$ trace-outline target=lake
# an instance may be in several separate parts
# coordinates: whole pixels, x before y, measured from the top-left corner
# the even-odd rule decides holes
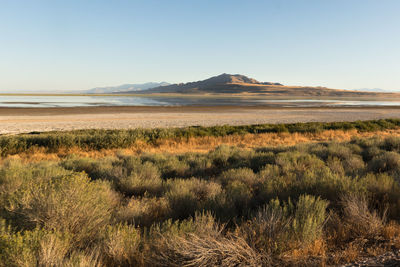
[[[30,108],[35,107],[39,108],[48,107],[76,107],[99,106],[204,106],[227,105],[254,106],[289,107],[337,107],[374,106],[400,106],[400,101],[374,101],[352,100],[340,100],[294,99],[281,99],[251,98],[229,97],[162,97],[158,96],[152,97],[124,96],[25,96],[8,95],[4,96],[0,96],[0,107],[13,107]]]

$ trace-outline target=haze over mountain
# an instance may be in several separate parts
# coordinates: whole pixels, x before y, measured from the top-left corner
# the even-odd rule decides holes
[[[342,97],[373,96],[377,96],[381,94],[388,95],[383,93],[369,92],[365,92],[353,90],[347,90],[331,89],[324,87],[291,86],[288,86],[273,82],[261,82],[243,75],[237,74],[228,74],[224,73],[204,80],[193,82],[174,84],[152,88],[138,92],[139,91],[127,91],[124,93],[162,93],[185,94],[223,94],[246,95],[282,96],[311,97],[315,96]]]
[[[165,86],[170,84],[166,82],[159,82],[161,83],[153,82],[147,82],[149,83],[135,84],[125,84],[118,86],[98,87],[85,91],[85,93],[94,94],[117,93],[132,92],[134,92],[150,89],[152,88]]]
[[[387,90],[379,88],[360,88],[356,89],[352,89],[356,91],[371,92],[383,92],[381,93],[390,92],[388,93],[393,92],[397,92],[394,90]]]

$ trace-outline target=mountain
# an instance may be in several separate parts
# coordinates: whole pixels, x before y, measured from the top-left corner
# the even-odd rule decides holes
[[[124,84],[119,86],[99,87],[98,87],[85,91],[85,93],[92,94],[117,93],[134,92],[150,89],[152,88],[166,86],[170,84],[165,82],[158,83],[152,82],[148,82],[150,83],[136,84]]]
[[[251,91],[249,92],[258,91],[263,86],[284,86],[279,83],[264,82],[260,82],[254,79],[238,74],[227,74],[225,73],[220,75],[209,78],[205,80],[187,83],[173,84],[165,86],[152,88],[142,92],[149,93],[241,93],[245,91]]]
[[[203,80],[194,82],[166,85],[168,86],[161,86],[141,91],[140,93],[163,93],[186,94],[213,94],[248,95],[278,96],[315,97],[321,96],[338,97],[376,96],[379,93],[331,89],[324,87],[291,86],[286,86],[279,83],[265,82],[260,82],[254,79],[238,74],[227,74],[226,73]],[[125,93],[139,93],[134,91],[129,91]]]

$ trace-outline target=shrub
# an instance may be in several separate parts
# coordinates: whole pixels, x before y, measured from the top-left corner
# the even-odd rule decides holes
[[[0,225],[0,266],[19,266],[62,266],[71,247],[68,236],[63,235],[59,233],[42,230],[38,228],[31,231],[28,231],[13,233],[10,228],[5,226],[5,222],[1,220]]]
[[[304,243],[308,243],[321,238],[322,230],[324,224],[326,220],[326,209],[328,205],[328,202],[319,198],[315,198],[314,196],[302,195],[297,202],[292,224],[293,230],[299,241]]]
[[[243,236],[247,242],[251,247],[268,255],[279,254],[288,248],[286,243],[290,237],[288,234],[291,228],[292,218],[289,214],[289,210],[285,206],[281,207],[279,200],[275,199],[270,201],[268,204],[260,208],[252,219],[239,226],[237,230],[241,236]]]
[[[161,194],[163,190],[163,182],[160,176],[160,173],[157,167],[155,167],[151,162],[146,162],[142,164],[139,164],[129,171],[129,176],[122,177],[113,179],[119,191],[129,196],[135,195],[136,196],[141,196],[147,193],[147,194],[156,196]]]
[[[112,168],[112,164],[115,159],[109,158],[98,160],[99,159],[83,158],[78,158],[72,157],[62,162],[61,161],[61,166],[68,170],[72,170],[78,172],[84,172],[92,179],[107,179],[110,175]]]
[[[400,152],[400,138],[398,137],[391,136],[384,139],[382,146],[385,150],[389,151],[393,151]]]
[[[207,214],[197,214],[195,218],[189,224],[193,225],[192,230],[182,232],[170,231],[158,232],[156,242],[153,243],[154,253],[151,258],[150,263],[156,266],[242,266],[261,266],[261,261],[260,257],[242,238],[235,236],[224,236],[221,228],[211,215]]]
[[[13,217],[13,223],[29,228],[39,226],[49,230],[55,230],[72,235],[74,244],[86,245],[96,239],[100,231],[109,223],[114,207],[117,203],[117,199],[107,183],[103,182],[90,182],[89,178],[82,174],[69,174],[47,180],[38,180],[26,184],[19,190],[14,195],[7,208],[8,212],[17,215]]]
[[[93,251],[87,251],[89,252],[81,251],[73,251],[70,256],[66,259],[64,261],[60,266],[73,267],[100,267],[104,266],[100,253],[96,250]]]
[[[352,155],[347,158],[343,160],[343,166],[346,173],[353,176],[356,176],[360,174],[364,171],[365,167],[365,164],[361,156],[357,155]]]
[[[139,230],[132,226],[124,224],[117,224],[119,225],[109,226],[105,232],[105,239],[103,242],[103,249],[106,256],[106,260],[107,265],[112,266],[136,266],[143,265],[143,261],[140,249],[141,238]]]
[[[381,154],[382,154],[383,150],[382,150],[376,146],[369,146],[371,147],[366,147],[362,152],[362,156],[365,162],[369,162],[372,159],[376,157]]]
[[[352,156],[352,152],[351,149],[341,144],[333,143],[327,146],[327,157],[336,157],[342,160],[344,160]]]
[[[152,163],[161,171],[162,177],[164,179],[180,177],[185,177],[187,172],[189,171],[189,165],[185,162],[180,160],[176,156],[170,155],[146,155],[142,157],[143,162],[147,162],[148,161]]]
[[[160,222],[172,216],[168,200],[166,198],[146,197],[141,198],[131,198],[126,206],[122,206],[117,215],[117,220],[124,222],[133,223],[142,227],[148,227],[155,223]]]
[[[275,161],[277,165],[281,168],[283,174],[287,175],[288,174],[293,173],[299,176],[310,170],[318,170],[325,167],[324,162],[313,155],[303,153],[295,152],[282,152],[284,153],[279,153],[276,157]]]
[[[203,180],[201,180],[194,178],[189,179],[176,179],[167,181],[166,185],[168,189],[166,196],[169,202],[170,207],[174,218],[179,219],[183,219],[189,216],[194,215],[195,211],[200,211],[207,207],[207,205],[216,199],[219,194],[221,194],[222,190],[220,185],[216,183]]]
[[[301,246],[307,245],[321,238],[323,226],[327,218],[326,213],[328,202],[308,195],[301,195],[295,206],[290,200],[287,202],[282,202],[277,199],[272,200],[266,205],[261,208],[252,219],[241,225],[238,230],[239,232],[253,248],[269,255],[279,254],[285,251]]]
[[[373,158],[369,164],[369,167],[372,171],[377,172],[384,172],[395,171],[399,169],[400,165],[400,156],[398,153],[394,152],[384,152],[384,153],[380,155]]]
[[[346,195],[341,198],[341,201],[343,206],[343,210],[345,217],[344,219],[348,226],[351,237],[356,238],[374,238],[379,235],[381,231],[385,221],[385,211],[381,216],[375,211],[371,211],[368,206],[368,202],[364,196],[359,196],[352,194],[354,195]]]
[[[280,174],[280,168],[276,165],[274,165],[268,164],[264,166],[257,175],[258,175],[260,182],[266,182],[279,176]]]
[[[235,168],[244,167],[250,165],[249,160],[249,154],[252,152],[241,150],[236,147],[232,147],[225,145],[221,145],[212,151],[208,153],[208,157],[212,160],[215,170],[219,172],[218,173],[229,168]]]
[[[219,177],[218,180],[222,185],[222,186],[226,186],[231,184],[234,182],[240,182],[252,189],[256,186],[259,181],[257,176],[251,169],[247,168],[240,168],[238,169],[231,169],[222,173]]]
[[[333,173],[334,173],[338,175],[344,176],[345,175],[345,171],[341,160],[339,158],[335,157],[334,158],[330,157],[329,157],[327,161],[327,165]]]

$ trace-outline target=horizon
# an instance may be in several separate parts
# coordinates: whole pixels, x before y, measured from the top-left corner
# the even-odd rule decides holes
[[[175,83],[164,81],[151,81],[139,83],[124,83],[113,85],[107,85],[91,88],[84,89],[66,90],[58,90],[53,93],[58,94],[58,93],[62,94],[76,94],[85,93],[88,91],[96,89],[109,88],[115,87],[115,88],[126,85],[141,85],[148,84],[152,83],[157,84],[167,83],[167,85],[171,85],[201,81],[203,80],[193,80],[195,81],[179,82],[173,82]],[[377,90],[375,91],[392,92],[400,92],[400,90],[390,90],[379,88],[349,88],[343,90],[350,90],[361,91],[363,90],[368,91],[368,90],[372,91]],[[51,92],[47,90],[40,91],[36,90],[31,91],[27,90],[20,90],[14,93],[17,94],[47,94],[47,93],[51,94]],[[215,77],[226,74],[234,76],[235,75],[241,75],[250,78],[254,78],[248,75],[238,74],[223,73],[221,74],[215,75],[205,78],[207,79],[213,77]],[[12,94],[15,92],[10,91],[6,91],[2,92],[0,89],[0,94]],[[262,81],[255,79],[259,82],[270,82],[274,83],[278,81]],[[298,85],[281,84],[284,86],[298,86]],[[327,88],[329,87],[319,86],[317,85],[312,87],[318,87]],[[328,88],[331,89],[341,89],[343,88]],[[303,86],[303,85],[299,85],[299,86]]]
[[[311,0],[301,1],[256,1],[244,4],[240,1],[166,1],[112,1],[78,1],[58,2],[44,0],[39,2],[23,1],[2,1],[0,36],[0,93],[81,91],[93,88],[152,82],[184,83],[202,80],[224,73],[237,73],[265,82],[278,82],[286,85],[301,86],[318,86],[336,89],[363,89],[378,88],[394,91],[400,91],[400,49],[398,45],[400,36],[395,34],[400,24],[400,19],[397,14],[400,9],[400,2],[393,0],[381,2],[370,0],[340,0],[332,2]]]

